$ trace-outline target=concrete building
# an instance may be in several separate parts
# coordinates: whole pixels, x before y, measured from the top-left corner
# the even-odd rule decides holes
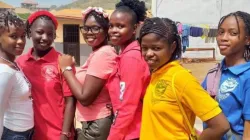
[[[35,11],[44,10],[48,11],[51,9],[47,6],[44,6],[40,5],[34,0],[24,0],[21,4],[21,8],[30,9],[28,10]]]
[[[35,0],[24,0],[21,4],[21,8],[25,8],[33,11],[34,10],[35,10],[38,4]]]
[[[250,13],[250,0],[152,0],[152,12],[153,16],[163,17],[167,17],[176,21],[180,21],[181,23],[201,27],[199,26],[207,25],[216,28],[220,18],[225,15],[231,12],[234,12],[238,10],[244,11]],[[190,37],[190,48],[205,48],[210,47],[215,48],[216,52],[216,59],[221,59],[224,57],[220,55],[216,42],[212,43],[206,43],[200,38]],[[199,52],[188,52],[184,53],[184,56],[189,57],[212,57],[212,51],[205,51]]]

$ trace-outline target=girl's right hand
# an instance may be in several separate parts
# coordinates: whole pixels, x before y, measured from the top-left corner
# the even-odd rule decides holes
[[[63,70],[68,66],[73,66],[75,62],[74,58],[70,55],[64,54],[60,56],[59,55],[58,60],[59,66],[61,70]]]

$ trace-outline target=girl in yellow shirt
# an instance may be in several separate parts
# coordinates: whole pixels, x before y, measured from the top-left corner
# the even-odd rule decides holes
[[[181,48],[180,37],[177,33],[177,28],[174,22],[167,18],[162,18],[154,17],[146,20],[140,32],[139,43],[140,41],[143,56],[150,68],[152,73],[152,77],[145,96],[144,100],[141,132],[140,139],[143,140],[186,140],[190,139],[190,135],[195,133],[189,128],[193,128],[196,115],[208,124],[208,128],[203,131],[198,139],[205,140],[219,140],[229,129],[229,124],[218,105],[207,93],[200,85],[194,76],[193,76],[179,64],[178,60],[181,56]]]

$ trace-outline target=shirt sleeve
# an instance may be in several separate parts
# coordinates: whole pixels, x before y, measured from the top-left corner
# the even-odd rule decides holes
[[[128,129],[134,119],[136,110],[137,110],[141,97],[143,93],[143,87],[146,86],[145,83],[145,76],[144,78],[146,68],[144,68],[144,66],[140,61],[133,58],[127,58],[121,60],[121,64],[123,64],[120,68],[120,77],[121,75],[120,85],[122,84],[120,91],[122,92],[123,91],[125,93],[120,93],[120,98],[122,98],[122,101],[121,101],[117,110],[119,111],[115,119],[115,123],[112,125],[108,139],[109,140],[123,140],[127,134],[128,133]]]
[[[101,79],[108,79],[108,78],[113,70],[116,63],[115,60],[115,55],[111,54],[107,52],[99,51],[101,52],[96,52],[96,54],[92,57],[90,62],[88,66],[87,72],[86,74],[94,76]]]
[[[218,103],[212,98],[210,96],[200,85],[199,83],[193,76],[187,75],[187,79],[189,79],[186,83],[181,94],[181,102],[198,116],[202,121],[206,121],[216,116],[220,113],[222,112],[220,108]],[[180,77],[178,78],[184,77],[184,75],[183,75]]]
[[[68,85],[66,80],[62,74],[60,74],[61,78],[60,80],[62,80],[62,88],[64,97],[74,96],[73,95],[71,91],[69,86]],[[76,71],[76,70],[74,66],[72,66],[72,70],[75,75]]]
[[[250,79],[246,81],[245,86],[247,87],[244,93],[243,100],[244,100],[243,109],[243,116],[245,120],[249,121],[250,119]]]
[[[1,86],[0,91],[0,136],[2,136],[3,128],[3,121],[4,113],[7,107],[9,97],[10,97],[13,86],[13,83],[15,83],[14,78],[15,78],[14,75],[6,72],[2,72],[4,73],[0,73],[0,88]]]

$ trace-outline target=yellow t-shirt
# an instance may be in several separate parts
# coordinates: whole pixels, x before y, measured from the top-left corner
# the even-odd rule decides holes
[[[141,128],[140,140],[188,140],[188,136],[190,133],[177,103],[175,95],[172,90],[171,82],[173,75],[177,72],[185,69],[180,65],[178,61],[174,61],[169,63],[163,67],[152,74],[151,80],[146,92],[146,94],[144,98],[143,107],[142,125]],[[218,115],[221,111],[217,102],[212,99],[209,95],[200,85],[196,78],[187,71],[182,71],[184,72],[180,72],[176,75],[174,83],[176,88],[176,93],[179,98],[188,117],[193,127],[196,115],[204,121],[208,120]]]

